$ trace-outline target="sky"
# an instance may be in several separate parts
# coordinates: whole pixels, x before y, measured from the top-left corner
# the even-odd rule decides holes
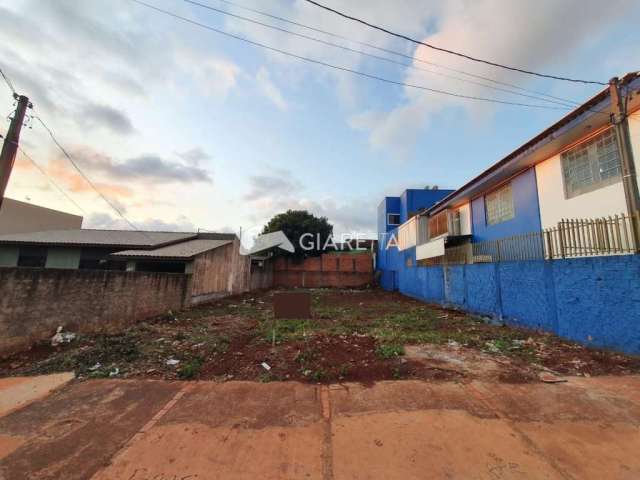
[[[537,78],[473,62],[416,45],[344,19],[301,0],[232,0],[239,4],[346,37],[346,41],[255,14],[219,0],[197,0],[211,7],[404,63],[398,65],[270,29],[180,0],[145,0],[155,6],[219,30],[301,56],[399,82],[475,96],[559,108],[547,109],[506,105],[463,99],[383,82],[307,62],[234,39],[163,14],[129,0],[0,0],[0,66],[20,93],[29,96],[34,106],[30,114],[40,116],[105,197],[140,229],[171,230],[251,231],[261,228],[272,215],[290,209],[305,209],[328,218],[337,233],[375,234],[377,206],[385,195],[399,195],[405,188],[457,188],[567,113],[559,104],[490,89],[484,85],[512,89],[467,75],[471,74],[581,103],[604,87]],[[432,44],[504,64],[557,75],[603,81],[640,68],[640,1],[542,0],[322,0],[331,7]],[[122,218],[79,176],[34,117],[21,135],[21,147],[47,172],[46,177],[19,152],[7,193],[8,197],[83,215],[85,228],[130,228]],[[0,83],[0,112],[8,116],[14,108],[10,90]],[[401,57],[364,47],[355,42],[364,42],[405,55]],[[73,203],[51,184],[47,176],[65,191]],[[0,133],[5,134],[9,122],[3,120]]]

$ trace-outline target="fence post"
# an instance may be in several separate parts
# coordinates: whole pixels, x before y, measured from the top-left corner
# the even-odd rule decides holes
[[[551,233],[549,229],[548,229],[544,231],[545,234],[543,243],[543,255],[544,257],[549,259],[549,260],[553,259],[553,247],[551,239]],[[547,248],[544,248],[545,247],[544,243],[546,242]]]
[[[558,233],[560,253],[561,258],[565,258],[564,236],[564,219],[562,219],[559,223],[559,229]]]
[[[640,253],[640,210],[630,213],[631,234],[633,245],[632,252],[636,254]]]

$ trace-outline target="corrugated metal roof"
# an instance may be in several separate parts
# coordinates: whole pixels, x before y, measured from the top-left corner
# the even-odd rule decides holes
[[[120,259],[127,258],[146,259],[190,259],[197,255],[223,246],[232,243],[232,240],[194,239],[150,250],[127,250],[111,254],[111,257],[116,257]]]
[[[15,234],[0,235],[0,243],[8,244],[30,244],[64,246],[71,246],[126,247],[154,248],[171,243],[196,237],[197,233],[171,232],[153,232],[118,230],[106,230],[77,229],[73,230],[55,230]]]

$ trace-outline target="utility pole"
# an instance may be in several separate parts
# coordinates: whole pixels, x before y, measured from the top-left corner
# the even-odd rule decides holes
[[[639,219],[640,211],[640,197],[635,166],[631,144],[627,110],[627,98],[621,94],[620,87],[620,81],[618,77],[614,77],[609,81],[610,89],[611,105],[612,109],[611,120],[614,127],[618,148],[621,158],[622,176],[622,180],[628,212],[630,219],[633,240],[636,253],[640,252],[640,223]]]
[[[13,167],[19,143],[19,138],[27,108],[31,106],[28,97],[22,95],[14,94],[14,97],[17,101],[17,106],[5,138],[0,156],[0,208],[1,208],[5,192]]]

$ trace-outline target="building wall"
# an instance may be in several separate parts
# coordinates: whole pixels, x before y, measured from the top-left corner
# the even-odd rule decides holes
[[[461,230],[460,235],[472,235],[472,221],[471,206],[470,202],[465,204],[458,207],[460,214],[460,222]]]
[[[253,267],[251,272],[250,289],[251,291],[255,290],[266,289],[273,287],[274,267],[272,259],[266,259],[264,263],[263,267]]]
[[[539,231],[541,227],[535,169],[531,168],[511,179],[515,218],[493,225],[486,224],[485,197],[481,196],[473,200],[471,208],[472,212],[473,236],[476,242],[499,239],[505,237]]]
[[[18,265],[19,253],[19,247],[15,246],[5,245],[0,245],[0,267],[14,267]]]
[[[388,290],[396,290],[418,299],[502,319],[509,324],[548,331],[589,346],[608,348],[640,355],[640,255],[632,255],[567,259],[548,261],[543,260],[447,266],[409,267],[411,251],[398,252],[394,249],[387,251],[380,274],[381,286]]]
[[[23,233],[50,230],[60,230],[77,229],[81,228],[83,217],[15,200],[9,198],[5,198],[0,209],[0,234]]]
[[[81,248],[49,247],[47,253],[45,268],[55,268],[78,269],[80,262],[81,252]]]
[[[401,219],[401,223],[405,222],[419,211],[419,210],[430,207],[443,198],[452,192],[452,190],[410,189],[404,191],[400,198],[401,207],[400,211]]]
[[[387,232],[397,227],[395,226],[389,226],[387,222],[387,214],[391,213],[394,214],[401,214],[401,208],[400,197],[385,197],[379,205],[377,214],[378,216],[378,232],[381,233]]]
[[[194,259],[192,269],[192,303],[198,303],[229,295],[242,293],[251,290],[251,276],[250,257],[241,255],[239,250],[240,244],[237,237],[233,242],[200,255]]]
[[[561,156],[557,155],[535,166],[539,197],[541,224],[542,228],[556,227],[559,221],[563,219],[582,218],[594,218],[623,213],[627,212],[624,190],[621,181],[611,185],[567,199],[565,196],[564,183],[561,164]]]
[[[48,340],[55,332],[58,326],[73,332],[117,331],[140,320],[172,310],[178,310],[185,306],[188,297],[190,279],[189,275],[157,273],[20,268],[0,268],[0,356],[27,348],[37,342]]]
[[[372,255],[368,252],[354,254],[324,254],[319,257],[308,258],[301,262],[296,262],[285,257],[280,257],[276,259],[274,267],[274,286],[292,288],[296,287],[309,288],[329,287],[342,288],[348,287],[352,288],[372,285],[374,281]]]

